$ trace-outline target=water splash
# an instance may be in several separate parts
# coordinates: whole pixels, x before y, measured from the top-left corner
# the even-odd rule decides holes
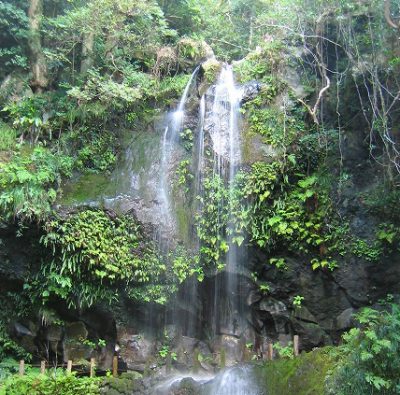
[[[242,365],[227,369],[218,374],[210,383],[205,385],[205,390],[202,395],[265,395],[265,390],[261,389],[257,382],[257,378],[255,376],[253,367],[246,365]]]
[[[241,365],[225,369],[214,376],[209,374],[199,375],[176,375],[169,378],[154,388],[153,393],[157,395],[170,395],[180,393],[187,393],[199,395],[266,395],[267,393],[265,382],[266,378],[257,367],[249,365]]]

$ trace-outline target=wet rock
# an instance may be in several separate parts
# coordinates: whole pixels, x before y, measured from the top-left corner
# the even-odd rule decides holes
[[[349,309],[344,310],[341,314],[336,317],[335,328],[340,331],[341,330],[345,331],[355,326],[354,314],[356,313],[356,310],[352,308],[347,308]]]
[[[21,324],[17,322],[14,325],[14,329],[17,336],[33,336],[32,332],[27,328]]]
[[[164,333],[165,337],[173,341],[178,339],[180,336],[181,335],[180,328],[178,328],[178,325],[173,324],[169,324],[164,326]]]
[[[63,334],[63,330],[61,326],[59,325],[51,325],[46,328],[46,332],[45,337],[47,341],[52,342],[57,342],[62,340]]]
[[[74,362],[80,362],[86,360],[90,358],[92,354],[92,348],[88,345],[85,344],[85,339],[86,341],[88,335],[88,331],[84,323],[80,321],[67,324],[65,328],[65,335],[62,343],[63,349],[63,354],[64,362],[71,360]]]
[[[304,306],[300,307],[302,308],[296,308],[293,313],[293,317],[297,319],[298,320],[307,322],[316,323],[318,322],[317,318]]]
[[[59,325],[51,325],[46,328],[44,336],[47,342],[49,342],[51,351],[55,353],[57,353],[58,349],[58,347],[63,337],[63,327]]]
[[[65,335],[66,339],[79,339],[84,340],[86,339],[88,335],[88,331],[84,323],[80,321],[76,322],[73,322],[66,325],[65,331]]]
[[[251,290],[247,298],[246,302],[248,306],[250,306],[258,302],[262,299],[262,296],[260,292],[255,290]]]
[[[300,338],[300,349],[310,350],[315,347],[326,345],[331,343],[329,335],[317,324],[309,322],[298,321],[294,321],[293,324],[296,332]]]
[[[171,389],[169,393],[172,395],[200,395],[201,385],[192,378],[191,377],[187,377],[172,385]]]
[[[261,85],[258,81],[254,80],[253,80],[241,86],[241,95],[242,93],[241,99],[241,103],[244,103],[251,100],[255,99],[258,95],[261,89]]]
[[[213,353],[219,353],[220,359],[220,364],[225,358],[225,366],[232,366],[241,361],[243,356],[243,342],[236,337],[227,335],[221,335],[216,338],[214,342],[213,349]]]
[[[288,310],[286,306],[283,302],[270,297],[265,297],[259,302],[258,309],[259,311],[267,313],[267,317],[270,317],[274,324],[275,330],[278,333],[286,333],[287,329],[287,325],[289,321],[289,314]]]
[[[198,88],[199,95],[201,96],[206,93],[207,89],[209,88],[211,84],[216,82],[222,66],[222,63],[218,61],[214,58],[209,58],[207,61],[203,62],[201,66],[202,76],[202,80]]]
[[[119,355],[126,364],[129,369],[141,372],[145,370],[146,363],[148,362],[152,355],[155,355],[156,351],[155,342],[153,338],[144,336],[146,335],[136,333],[132,330],[128,328],[122,328],[118,329],[117,342],[120,348]]]

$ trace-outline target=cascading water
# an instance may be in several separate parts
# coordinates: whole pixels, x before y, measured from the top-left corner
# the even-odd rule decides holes
[[[174,246],[172,246],[170,240],[174,238],[177,226],[174,211],[174,204],[171,198],[171,169],[173,172],[177,144],[184,126],[186,105],[195,79],[201,66],[198,66],[192,73],[181,97],[178,105],[174,111],[168,114],[167,119],[167,124],[164,129],[162,138],[161,151],[160,182],[161,212],[161,220],[164,225],[160,231],[165,233],[158,235],[158,242],[160,251],[165,257]],[[195,325],[193,315],[189,321],[179,314],[180,305],[189,304],[195,305],[196,289],[193,278],[185,283],[183,291],[186,297],[181,300],[177,297],[173,302],[165,319],[165,326],[172,325],[182,328],[185,327],[184,333],[189,333],[194,336]]]
[[[212,106],[206,114],[205,123],[214,154],[213,163],[213,176],[222,180],[227,184],[229,196],[228,201],[219,201],[218,206],[219,218],[222,218],[222,212],[226,211],[226,207],[232,199],[234,179],[241,162],[240,111],[241,90],[236,87],[232,67],[226,64],[222,69],[216,85],[211,88],[213,96]],[[226,256],[225,269],[226,274],[222,280],[219,276],[215,276],[214,293],[214,304],[211,327],[214,334],[228,333],[236,336],[237,326],[242,317],[239,284],[237,278],[238,262],[243,249],[237,246],[233,234],[233,221],[232,210],[228,207],[228,220],[226,234],[228,251]],[[224,234],[219,236],[223,238]]]
[[[164,130],[161,149],[161,164],[160,173],[161,177],[160,184],[161,210],[165,225],[166,224],[172,226],[174,225],[174,220],[172,211],[170,194],[168,182],[169,167],[174,146],[178,140],[180,132],[182,131],[185,113],[185,107],[188,97],[190,89],[199,70],[200,66],[198,66],[193,72],[186,86],[175,111],[168,114],[167,123]]]
[[[241,366],[236,366],[232,368],[226,369],[220,373],[211,381],[205,384],[201,395],[265,395],[265,390],[261,389],[257,382],[258,382],[253,367],[246,365]]]
[[[222,335],[226,335],[239,339],[242,333],[241,320],[244,320],[243,305],[238,277],[243,256],[244,249],[236,244],[234,229],[234,214],[230,205],[234,191],[234,183],[237,172],[241,165],[240,105],[242,92],[235,84],[233,70],[230,65],[223,65],[216,84],[210,87],[200,100],[198,108],[196,140],[194,146],[192,168],[194,172],[193,196],[204,197],[204,179],[209,176],[218,178],[227,191],[226,198],[218,202],[218,209],[222,232],[219,238],[226,240],[227,248],[224,273],[214,274],[214,306],[203,306],[203,315],[197,314],[197,282],[190,279],[181,287],[180,294],[170,306],[170,313],[166,318],[166,325],[172,324],[180,329],[180,333],[193,338],[197,335],[196,329],[204,322],[195,322],[188,316],[179,313],[179,305],[185,303],[193,306],[197,321],[206,319],[211,330],[210,335],[215,339]],[[162,142],[160,193],[162,200],[164,221],[174,223],[170,190],[171,181],[169,175],[175,161],[173,157],[180,134],[187,124],[185,111],[191,87],[199,69],[198,67],[192,75],[182,95],[177,109],[169,115],[168,124],[163,131]],[[227,369],[205,384],[201,394],[208,395],[257,395],[261,393],[252,384],[246,367],[239,366],[232,369]],[[201,212],[203,199],[198,200],[194,199],[192,203],[192,211]],[[175,379],[160,387],[161,393],[169,393],[169,389],[178,382]],[[207,331],[207,325],[203,325],[202,329]],[[196,247],[201,248],[200,239]]]
[[[223,370],[213,377],[209,375],[194,375],[190,377],[184,376],[175,376],[158,385],[154,391],[154,395],[169,395],[182,394],[205,395],[267,395],[267,390],[265,385],[266,377],[265,373],[259,367],[252,365],[245,364],[229,368]]]

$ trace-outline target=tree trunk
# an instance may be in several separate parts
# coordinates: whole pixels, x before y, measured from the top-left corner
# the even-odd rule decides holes
[[[93,66],[93,57],[94,43],[94,39],[95,37],[94,32],[89,32],[84,34],[83,38],[82,49],[82,56],[80,68],[81,73],[84,74]]]
[[[31,87],[34,92],[41,92],[47,89],[48,85],[48,73],[47,66],[41,43],[40,27],[42,16],[42,0],[30,0],[28,13],[29,21],[29,38],[28,42],[30,54],[30,59],[32,74]]]
[[[122,24],[123,23],[119,23],[115,29],[108,31],[108,33],[106,37],[105,52],[105,57],[108,61],[112,60],[114,51],[118,46],[118,39],[116,33]]]
[[[400,29],[400,23],[399,25],[394,22],[391,15],[390,6],[390,0],[384,0],[384,12],[385,18],[388,24],[392,27],[398,29]]]

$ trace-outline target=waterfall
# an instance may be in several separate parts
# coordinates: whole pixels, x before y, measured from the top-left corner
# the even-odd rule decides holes
[[[221,71],[215,86],[211,88],[210,95],[214,95],[211,109],[206,115],[205,123],[214,154],[213,163],[213,175],[224,180],[229,192],[229,201],[220,201],[218,205],[219,219],[232,197],[235,177],[241,162],[240,111],[241,90],[235,84],[232,66],[226,64]],[[214,312],[211,325],[214,334],[228,333],[232,335],[237,335],[236,330],[237,325],[241,318],[241,308],[240,291],[237,276],[238,268],[238,262],[243,250],[234,243],[232,211],[229,207],[226,235],[219,235],[227,238],[228,251],[226,256],[225,267],[226,274],[223,279],[216,275],[214,286]],[[224,304],[226,308],[221,308],[220,304]]]
[[[159,194],[161,206],[161,222],[163,225],[158,234],[158,243],[160,252],[169,260],[168,253],[175,247],[171,245],[171,240],[173,240],[177,230],[177,223],[174,212],[174,203],[171,199],[171,182],[173,174],[170,172],[175,170],[174,165],[176,165],[176,150],[180,135],[184,128],[186,106],[192,86],[201,66],[197,66],[191,75],[187,83],[175,110],[167,114],[166,124],[163,129],[161,145],[160,180]],[[193,318],[187,319],[181,316],[180,311],[181,305],[187,304],[195,306],[195,301],[197,289],[197,285],[195,279],[189,279],[183,286],[182,292],[185,294],[185,298],[176,298],[172,301],[165,317],[165,325],[167,326],[171,324],[181,329],[186,328],[186,332],[194,336],[196,325]]]
[[[259,387],[257,378],[252,367],[248,365],[243,365],[226,369],[220,373],[212,380],[204,385],[202,395],[264,395],[266,392]]]
[[[182,375],[175,375],[158,385],[154,390],[155,395],[189,394],[204,395],[267,395],[267,390],[265,384],[266,378],[265,374],[259,368],[247,364],[225,369],[215,375],[209,374],[198,374],[190,376]]]
[[[174,213],[178,207],[171,189],[178,160],[191,154],[191,169],[194,173],[190,197],[182,203],[194,216],[188,219],[193,230],[195,226],[194,213],[202,213],[207,201],[209,190],[205,180],[213,177],[220,178],[215,184],[215,188],[224,188],[217,203],[217,220],[220,224],[218,238],[225,241],[228,247],[223,261],[215,264],[225,263],[224,270],[210,269],[207,287],[200,288],[196,278],[189,278],[181,285],[178,295],[170,301],[165,317],[164,330],[170,339],[179,339],[177,343],[186,347],[198,347],[206,335],[214,344],[214,351],[222,357],[222,348],[226,359],[231,352],[230,364],[241,360],[246,327],[243,323],[246,319],[245,301],[241,291],[240,281],[245,248],[235,243],[235,214],[231,205],[235,191],[235,178],[242,163],[241,146],[241,126],[240,105],[243,91],[236,86],[232,66],[224,65],[221,69],[216,84],[211,86],[201,97],[197,109],[187,104],[199,67],[192,74],[184,90],[176,109],[168,114],[165,125],[160,129],[161,139],[161,153],[159,195],[161,199],[161,210],[162,222],[173,229],[167,236],[175,235],[174,230],[180,231],[177,214],[175,222]],[[224,370],[214,376],[210,371],[206,374],[185,376],[182,372],[171,375],[165,382],[157,384],[154,394],[171,394],[182,387],[191,386],[201,395],[264,395],[256,385],[257,380],[252,366],[240,365]],[[181,134],[186,128],[191,129],[195,137],[192,141],[193,145],[191,150],[178,145]],[[194,235],[188,243],[193,250],[201,251],[202,240]],[[161,236],[159,242],[161,253],[165,253],[167,258],[172,246],[170,242],[165,243]],[[199,300],[203,300],[203,306],[197,306]],[[169,232],[161,227],[159,232]],[[191,354],[188,348],[186,359]]]
[[[186,104],[192,84],[200,68],[198,65],[191,75],[178,104],[175,110],[167,115],[167,124],[164,130],[161,147],[160,185],[160,189],[159,193],[161,200],[161,214],[166,225],[172,227],[174,226],[174,218],[171,209],[171,202],[168,182],[169,168],[170,162],[172,158],[174,146],[178,140],[179,134],[182,130],[184,121]]]

